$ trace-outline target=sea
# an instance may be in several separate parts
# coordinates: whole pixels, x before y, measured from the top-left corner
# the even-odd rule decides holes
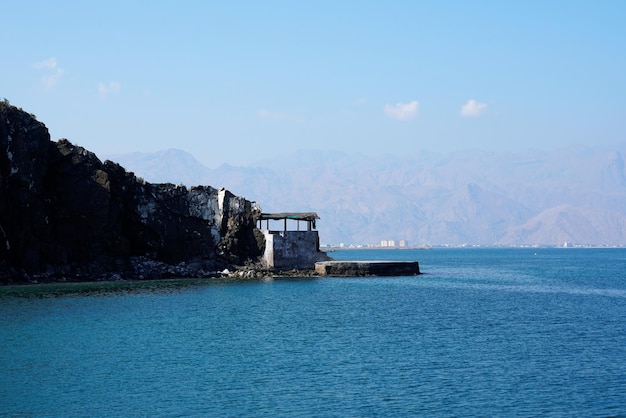
[[[270,277],[254,280],[204,279],[12,286],[0,287],[0,416],[15,417],[389,417],[405,416],[426,417],[490,416],[507,417],[603,417],[626,416],[626,248],[436,248],[429,250],[349,250],[332,252],[334,259],[419,261],[423,275],[406,277],[292,278]]]

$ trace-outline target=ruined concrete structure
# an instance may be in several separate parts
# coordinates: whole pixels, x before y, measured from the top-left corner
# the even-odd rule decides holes
[[[287,212],[289,213],[261,213],[259,220],[259,228],[263,233],[265,240],[265,248],[262,260],[264,267],[271,269],[314,269],[316,261],[331,260],[326,254],[320,251],[318,230],[315,230],[317,220],[321,218],[314,212],[302,213]],[[270,228],[270,221],[278,222],[282,228],[276,229]],[[288,230],[288,220],[296,223],[296,230]],[[306,229],[300,230],[301,221],[306,224]]]
[[[337,261],[323,261],[315,263],[315,269],[316,273],[322,276],[350,277],[371,276],[413,276],[421,274],[418,261],[384,261],[380,260],[364,261],[351,261],[347,260]]]

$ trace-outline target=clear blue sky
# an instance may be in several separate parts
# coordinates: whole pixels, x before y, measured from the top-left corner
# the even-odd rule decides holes
[[[314,1],[215,2],[205,1],[140,1],[74,2],[62,1],[5,1],[0,8],[3,35],[0,44],[0,96],[34,114],[49,127],[53,140],[64,137],[99,154],[182,148],[213,168],[224,162],[236,165],[304,148],[333,149],[351,152],[405,154],[423,150],[446,151],[471,148],[502,151],[532,148],[554,148],[572,144],[611,144],[626,141],[626,1]]]

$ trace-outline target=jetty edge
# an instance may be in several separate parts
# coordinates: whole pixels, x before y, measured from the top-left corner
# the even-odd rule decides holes
[[[332,261],[321,261],[315,263],[315,272],[321,276],[348,277],[381,276],[411,276],[421,274],[418,261],[362,261],[340,260],[334,260]]]

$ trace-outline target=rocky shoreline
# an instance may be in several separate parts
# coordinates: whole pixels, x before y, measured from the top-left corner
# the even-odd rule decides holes
[[[23,271],[16,277],[5,278],[0,284],[0,286],[29,285],[52,283],[116,282],[123,281],[145,281],[179,279],[185,280],[202,279],[232,279],[239,280],[244,279],[287,278],[322,277],[319,273],[312,269],[271,270],[258,266],[232,266],[219,270],[207,269],[193,264],[181,263],[177,265],[155,262],[151,260],[136,260],[136,270],[130,271],[109,272],[96,276],[89,274],[82,274],[79,270],[72,275],[54,275],[46,273],[29,274]]]

